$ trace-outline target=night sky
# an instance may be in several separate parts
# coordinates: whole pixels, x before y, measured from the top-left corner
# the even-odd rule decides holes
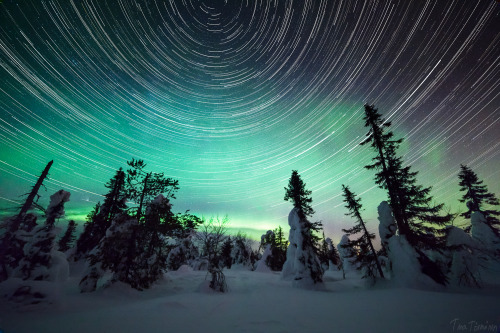
[[[372,231],[377,229],[376,206],[388,196],[373,185],[374,172],[363,168],[374,155],[369,146],[357,146],[366,133],[362,118],[365,103],[374,104],[384,116],[393,122],[392,131],[406,139],[400,150],[406,163],[419,172],[418,182],[432,187],[436,202],[444,202],[454,212],[466,209],[459,201],[458,173],[461,162],[471,167],[497,196],[500,192],[500,3],[493,0],[386,1],[308,0],[295,1],[97,0],[23,1],[3,0],[0,11],[0,208],[14,207],[50,160],[55,160],[41,202],[61,188],[71,192],[71,201],[66,205],[67,217],[81,221],[106,191],[103,184],[131,158],[143,159],[151,171],[160,172],[179,180],[180,189],[173,203],[176,213],[189,209],[198,216],[229,215],[232,227],[257,235],[245,228],[266,230],[281,225],[287,228],[287,215],[293,205],[282,198],[292,169],[297,169],[313,195],[314,220],[324,221],[326,234],[338,241],[342,229],[351,225],[342,201],[341,184],[346,184],[363,199],[365,217]]]

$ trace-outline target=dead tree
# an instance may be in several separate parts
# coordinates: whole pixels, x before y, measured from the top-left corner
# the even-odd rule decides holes
[[[33,187],[21,209],[19,213],[13,222],[9,227],[9,231],[14,232],[19,228],[19,225],[23,219],[24,216],[27,212],[33,205],[34,200],[35,202],[35,197],[39,197],[38,192],[48,174],[49,170],[53,163],[52,159],[46,166],[42,173],[39,177],[36,183]]]
[[[53,163],[53,160],[48,163],[29,194],[17,216],[8,219],[4,225],[7,230],[0,239],[0,282],[6,280],[8,277],[9,265],[11,269],[16,267],[23,255],[23,247],[26,242],[19,240],[16,234],[20,227],[21,223],[25,222],[28,210],[35,204],[35,198],[39,197],[38,192],[49,172],[49,170]],[[33,224],[33,215],[28,218],[30,224]]]

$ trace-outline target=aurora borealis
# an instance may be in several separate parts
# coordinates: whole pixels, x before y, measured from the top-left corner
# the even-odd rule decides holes
[[[500,195],[500,4],[494,0],[454,1],[385,1],[312,0],[296,1],[96,0],[24,1],[4,0],[0,7],[0,207],[10,207],[28,190],[49,160],[55,160],[41,202],[60,188],[71,191],[71,200],[66,207],[67,215],[81,221],[105,192],[104,183],[131,158],[143,159],[151,169],[179,180],[180,190],[174,203],[174,212],[189,209],[196,215],[228,214],[233,228],[267,229],[286,224],[291,205],[282,199],[292,169],[298,170],[313,195],[314,220],[322,220],[327,234],[338,240],[342,229],[351,224],[342,201],[341,184],[346,184],[362,198],[368,223],[376,231],[376,207],[387,195],[373,185],[373,172],[363,168],[374,155],[368,146],[358,147],[366,132],[362,120],[364,103],[374,104],[391,122],[396,136],[406,138],[401,151],[406,162],[419,172],[418,181],[425,186],[432,185],[436,202],[444,202],[454,211],[466,209],[458,203],[458,173],[461,162],[474,169],[492,192]]]

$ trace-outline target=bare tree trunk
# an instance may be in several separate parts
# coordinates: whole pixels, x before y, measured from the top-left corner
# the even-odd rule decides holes
[[[44,170],[34,186],[33,186],[32,190],[28,196],[19,213],[15,220],[11,224],[9,228],[11,232],[15,232],[18,228],[22,218],[30,208],[32,205],[34,200],[37,195],[40,188],[44,180],[47,176],[50,169],[53,163],[52,159],[46,166]]]

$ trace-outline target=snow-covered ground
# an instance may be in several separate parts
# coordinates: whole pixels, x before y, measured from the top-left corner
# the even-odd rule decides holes
[[[186,265],[177,271],[166,274],[165,279],[150,289],[141,292],[119,284],[92,293],[80,294],[78,288],[79,275],[76,271],[65,284],[62,298],[59,303],[43,309],[19,310],[6,303],[0,303],[0,333],[45,332],[251,332],[497,332],[500,328],[500,288],[490,286],[479,290],[441,291],[430,291],[395,288],[388,285],[383,285],[367,288],[355,273],[343,280],[340,272],[325,272],[324,290],[308,290],[292,288],[292,282],[281,280],[279,273],[260,273],[237,268],[225,271],[230,292],[222,294],[210,292],[206,286],[206,271],[193,271]]]

